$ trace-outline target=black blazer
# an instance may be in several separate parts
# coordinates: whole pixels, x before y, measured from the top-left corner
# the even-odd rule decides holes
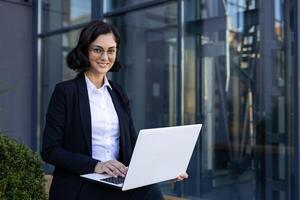
[[[79,177],[80,174],[90,173],[94,172],[94,168],[98,161],[92,158],[91,131],[91,118],[88,94],[84,73],[82,72],[74,79],[57,84],[53,93],[49,104],[43,138],[43,143],[41,155],[45,162],[55,165],[52,184],[50,190],[50,199],[76,199],[82,187],[86,182]],[[120,141],[119,161],[128,167],[137,136],[133,123],[130,110],[128,98],[119,85],[111,81],[110,82],[112,89],[107,88],[111,96],[119,119]]]

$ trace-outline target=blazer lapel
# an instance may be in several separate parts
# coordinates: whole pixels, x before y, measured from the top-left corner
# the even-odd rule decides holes
[[[91,117],[89,101],[86,83],[85,81],[85,77],[83,72],[80,72],[76,78],[77,83],[79,92],[79,98],[78,96],[81,121],[85,138],[86,143],[88,148],[88,153],[91,157],[92,155],[92,151],[91,132]]]

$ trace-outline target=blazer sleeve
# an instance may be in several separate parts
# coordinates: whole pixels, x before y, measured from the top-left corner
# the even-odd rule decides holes
[[[43,159],[47,162],[72,173],[79,174],[92,173],[98,161],[86,155],[78,153],[73,153],[67,150],[63,147],[63,143],[64,133],[66,121],[66,113],[67,107],[66,94],[62,85],[56,85],[55,89],[53,93],[49,104],[48,111],[46,117],[46,121],[43,138],[43,143],[41,155]]]

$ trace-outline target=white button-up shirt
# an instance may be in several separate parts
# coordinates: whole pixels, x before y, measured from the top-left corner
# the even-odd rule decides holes
[[[119,122],[117,114],[113,103],[107,87],[111,87],[106,77],[104,79],[104,83],[102,87],[98,89],[95,86],[89,79],[86,75],[85,78],[87,87],[89,99],[91,115],[92,142],[92,158],[102,161],[115,160],[119,157],[119,140],[120,136],[119,129]]]

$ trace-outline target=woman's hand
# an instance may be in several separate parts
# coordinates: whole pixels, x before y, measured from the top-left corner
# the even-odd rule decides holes
[[[181,174],[173,180],[175,181],[173,182],[180,181],[181,181],[188,178],[188,174],[185,172]]]
[[[98,162],[95,168],[95,173],[101,173],[99,174],[106,173],[111,176],[116,177],[118,176],[125,177],[125,176],[127,172],[127,167],[125,166],[120,162],[116,160],[111,160],[103,162]]]

